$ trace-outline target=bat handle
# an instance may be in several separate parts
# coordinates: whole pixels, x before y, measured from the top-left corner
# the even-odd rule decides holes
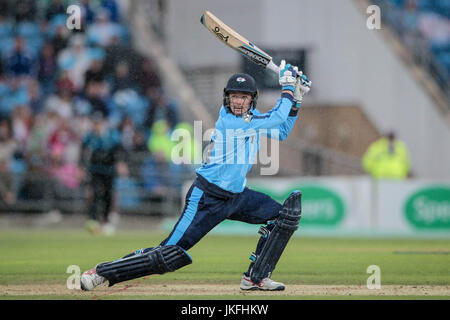
[[[272,60],[267,64],[266,68],[271,70],[277,74],[278,76],[280,69],[276,64],[274,64]]]
[[[266,68],[271,70],[277,74],[278,76],[279,74],[280,70],[279,66],[275,65],[277,64],[274,64],[272,60],[267,64]],[[297,79],[299,76],[299,74],[297,74]]]

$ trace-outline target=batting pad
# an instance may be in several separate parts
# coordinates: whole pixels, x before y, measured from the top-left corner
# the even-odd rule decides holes
[[[301,191],[294,191],[285,201],[278,217],[275,222],[275,226],[269,234],[268,238],[261,252],[257,257],[255,263],[250,272],[250,277],[253,283],[258,284],[265,278],[270,276],[293,233],[297,230],[301,215]]]
[[[106,278],[109,282],[109,287],[117,283],[153,274],[161,274],[174,271],[193,262],[187,251],[176,245],[169,245],[167,246],[158,246],[149,252],[144,254],[140,254],[110,262],[102,263],[96,267],[97,274],[98,274]]]

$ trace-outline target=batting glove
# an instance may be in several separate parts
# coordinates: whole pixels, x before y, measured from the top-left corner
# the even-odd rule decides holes
[[[310,89],[312,82],[308,79],[306,75],[305,76],[301,70],[298,74],[299,76],[296,80],[295,88],[294,93],[294,101],[297,102],[297,106],[299,106],[303,99],[304,94],[305,94],[310,91]]]
[[[282,86],[282,90],[289,90],[293,92],[294,92],[295,87],[296,83],[296,78],[298,70],[298,68],[289,64],[286,64],[286,60],[282,60],[280,66],[279,80],[279,84]]]

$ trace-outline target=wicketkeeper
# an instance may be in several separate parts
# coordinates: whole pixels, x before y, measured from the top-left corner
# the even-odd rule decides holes
[[[269,279],[284,249],[293,233],[298,227],[301,215],[301,191],[292,192],[282,205],[265,194],[246,188],[246,174],[250,171],[259,147],[259,137],[261,133],[271,138],[286,139],[294,126],[303,96],[310,90],[311,82],[303,73],[283,60],[280,66],[279,82],[282,87],[281,95],[274,108],[262,115],[256,108],[258,93],[255,80],[247,74],[236,74],[230,77],[223,93],[223,102],[211,141],[212,149],[209,158],[197,171],[197,177],[187,193],[185,205],[182,214],[169,236],[157,246],[138,250],[112,262],[100,263],[94,268],[83,273],[81,280],[81,289],[90,290],[107,281],[109,285],[153,274],[161,274],[174,271],[193,262],[187,251],[217,225],[226,219],[236,220],[252,224],[263,224],[259,232],[261,236],[257,244],[255,252],[250,255],[251,262],[247,271],[243,274],[240,286],[241,290],[285,290],[284,284]]]

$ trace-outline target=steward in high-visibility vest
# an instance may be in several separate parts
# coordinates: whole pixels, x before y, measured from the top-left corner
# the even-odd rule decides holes
[[[407,178],[410,170],[410,158],[408,150],[405,144],[401,141],[396,139],[393,133],[391,133],[371,144],[362,158],[362,165],[365,171],[370,174],[374,179],[403,179]]]

